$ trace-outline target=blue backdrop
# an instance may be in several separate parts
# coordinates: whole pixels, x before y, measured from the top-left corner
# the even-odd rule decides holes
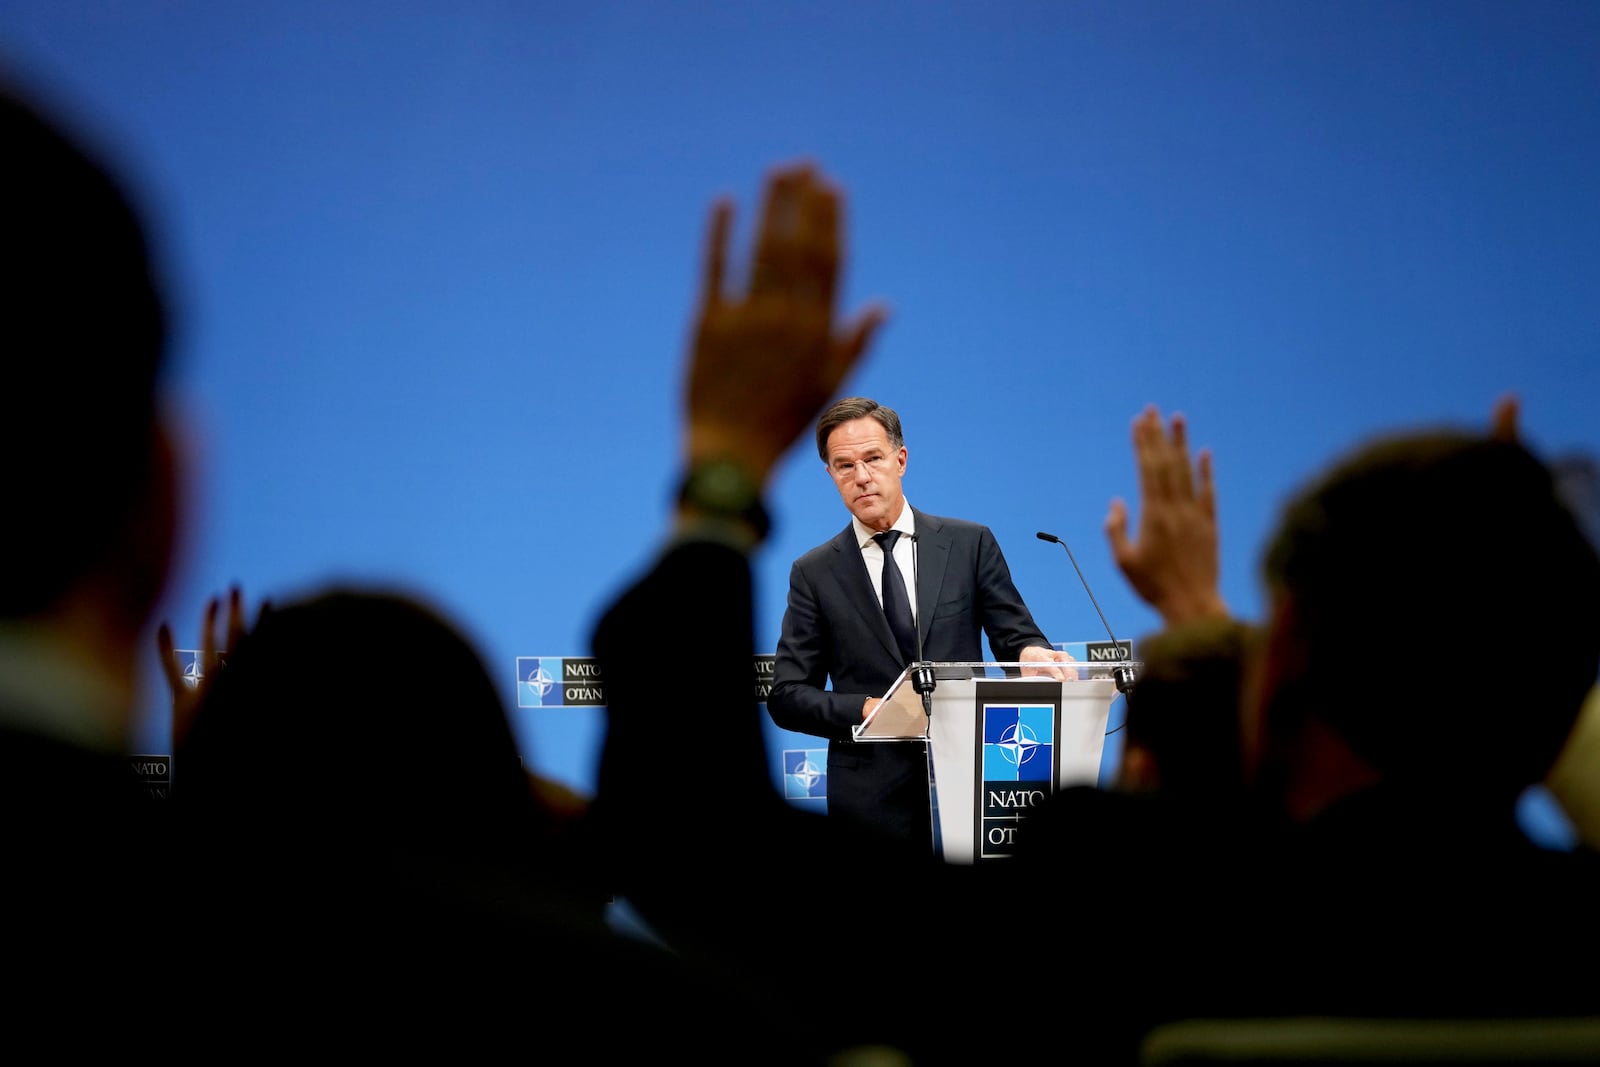
[[[1147,402],[1183,412],[1217,459],[1227,600],[1243,614],[1260,614],[1255,555],[1284,495],[1337,451],[1397,422],[1483,422],[1502,391],[1523,396],[1525,436],[1548,453],[1595,448],[1600,289],[1600,6],[1587,2],[1006,2],[521,3],[6,0],[0,15],[4,61],[92,119],[146,200],[180,304],[175,384],[191,428],[193,525],[163,614],[192,636],[205,597],[238,580],[253,600],[344,578],[401,583],[435,600],[476,639],[515,705],[517,656],[584,656],[596,612],[654,550],[675,478],[680,369],[707,204],[719,192],[737,196],[743,234],[766,168],[806,155],[847,188],[851,250],[844,311],[881,296],[893,317],[850,388],[899,408],[911,450],[906,493],[921,508],[990,523],[1039,622],[1054,641],[1096,640],[1104,630],[1062,552],[1033,538],[1044,529],[1068,540],[1118,637],[1135,638],[1155,623],[1112,567],[1100,527],[1110,498],[1136,494],[1128,424]],[[758,648],[775,646],[790,559],[840,529],[846,515],[820,465],[802,444],[776,479],[776,533],[758,559]],[[528,760],[548,774],[587,787],[600,723],[595,712],[537,709],[517,714]],[[1352,655],[1404,653],[1378,602],[1369,634],[1350,634]],[[144,745],[165,752],[168,712],[153,670]],[[375,715],[404,665],[351,663],[371,676]],[[1515,649],[1530,633],[1483,634],[1485,655]],[[694,651],[694,636],[665,630],[637,637]]]

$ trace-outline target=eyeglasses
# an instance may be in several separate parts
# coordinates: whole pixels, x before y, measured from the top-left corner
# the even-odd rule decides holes
[[[860,461],[840,461],[830,464],[827,469],[836,482],[846,482],[857,476],[858,467],[865,466],[874,478],[890,465],[892,457],[884,455],[876,455]]]

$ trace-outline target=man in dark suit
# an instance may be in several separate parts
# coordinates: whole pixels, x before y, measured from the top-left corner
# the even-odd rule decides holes
[[[924,513],[908,505],[901,485],[908,457],[898,413],[868,398],[850,396],[832,404],[817,422],[817,449],[852,519],[843,531],[794,562],[768,703],[769,714],[779,727],[828,739],[828,811],[918,847],[933,841],[926,745],[919,741],[854,743],[851,735],[910,662],[981,662],[983,634],[998,662],[1040,663],[1049,672],[1071,657],[1051,648],[1015,586],[998,543],[986,525]],[[897,635],[884,601],[887,580],[891,606],[897,594],[907,596],[911,625]],[[894,567],[885,570],[885,545]]]

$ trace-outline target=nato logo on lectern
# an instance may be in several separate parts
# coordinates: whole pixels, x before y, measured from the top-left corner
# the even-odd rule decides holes
[[[1052,705],[984,704],[981,760],[983,784],[982,819],[979,829],[979,858],[1011,855],[1016,828],[1030,810],[1040,805],[1052,793],[1054,778],[1054,709]]]
[[[782,751],[785,798],[791,800],[824,799],[827,795],[827,748],[786,750]]]

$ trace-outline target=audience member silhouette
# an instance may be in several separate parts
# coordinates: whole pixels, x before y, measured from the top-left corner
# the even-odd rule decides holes
[[[602,1058],[687,1050],[710,1062],[744,1061],[751,1050],[728,1041],[728,1016],[742,1019],[741,1039],[771,1040],[777,1019],[746,992],[606,925],[606,896],[570,828],[535,797],[498,692],[475,649],[456,626],[415,596],[381,588],[332,587],[269,608],[229,649],[225,668],[215,673],[174,758],[173,808],[181,841],[192,858],[185,889],[197,902],[178,944],[208,1016],[259,1022],[280,968],[294,968],[295,1008],[273,1039],[291,1043],[325,1034],[344,1040],[359,1034],[366,1049],[474,1054],[525,1039],[550,1052]],[[228,979],[208,991],[203,976]]]
[[[155,805],[148,804],[128,760],[144,653],[143,629],[167,579],[179,520],[177,451],[163,404],[163,374],[168,354],[168,309],[154,254],[130,190],[104,161],[110,154],[61,108],[18,86],[0,87],[0,211],[4,212],[6,381],[0,432],[9,515],[0,536],[0,756],[6,874],[0,889],[12,1039],[20,1048],[46,1034],[59,1054],[123,1045],[154,1004],[133,945],[159,940],[165,867]]]
[[[1120,500],[1114,501],[1105,523],[1112,554],[1131,586],[1160,614],[1166,627],[1186,633],[1185,641],[1204,640],[1207,631],[1219,641],[1231,641],[1228,609],[1220,591],[1214,481],[1210,451],[1202,450],[1191,462],[1184,416],[1174,413],[1165,432],[1157,409],[1152,405],[1140,413],[1133,425],[1133,445],[1140,475],[1140,527],[1137,541],[1127,538],[1127,506]],[[1600,770],[1593,753],[1594,713],[1586,711],[1544,785],[1571,817],[1577,836],[1592,846],[1600,842]],[[1572,453],[1549,462],[1558,492],[1594,543],[1600,524],[1595,463],[1590,457]],[[1490,419],[1489,434],[1502,441],[1517,441],[1520,405],[1515,393],[1498,397]],[[1135,764],[1149,755],[1137,746],[1130,746]],[[1147,639],[1166,645],[1175,638],[1159,634]],[[1215,673],[1211,676],[1226,687],[1233,681]],[[1136,767],[1134,776],[1147,781],[1149,776]],[[1217,670],[1226,670],[1224,664],[1212,661]],[[1599,704],[1592,693],[1589,707]]]
[[[1191,460],[1186,416],[1175,412],[1165,427],[1157,406],[1149,405],[1133,419],[1131,438],[1139,479],[1139,516],[1136,536],[1129,538],[1128,504],[1120,498],[1112,499],[1104,524],[1111,555],[1130,586],[1170,626],[1196,619],[1229,617],[1229,610],[1220,590],[1220,564],[1213,457],[1209,449],[1201,449]]]
[[[1163,627],[1136,642],[1140,666],[1136,684],[1124,694],[1125,713],[1122,749],[1105,790],[1092,786],[1063,790],[1037,809],[1018,833],[1025,866],[1047,868],[1030,878],[1068,877],[1087,854],[1081,842],[1088,835],[1102,841],[1103,862],[1127,863],[1109,851],[1120,841],[1139,854],[1166,855],[1171,846],[1146,840],[1148,809],[1182,812],[1184,826],[1161,832],[1213,838],[1220,821],[1240,819],[1244,790],[1238,718],[1254,628],[1231,616],[1219,588],[1220,564],[1214,471],[1209,449],[1191,457],[1186,416],[1175,412],[1164,426],[1159,408],[1149,404],[1133,419],[1131,441],[1139,479],[1137,535],[1129,536],[1129,507],[1121,497],[1112,500],[1104,525],[1112,557],[1133,590],[1161,616]]]
[[[157,628],[158,655],[172,698],[172,733],[176,747],[180,747],[212,681],[225,664],[227,656],[249,628],[241,588],[235,583],[226,596],[227,612],[223,615],[224,597],[209,597],[203,610],[198,648],[193,649],[200,669],[188,674],[178,654],[170,622],[163,620]],[[588,798],[577,789],[529,768],[527,772],[529,787],[557,830],[564,834],[576,834],[586,810]],[[270,609],[270,602],[263,600],[257,607],[258,617]]]
[[[1536,1015],[1593,1012],[1593,1000],[1562,964],[1600,949],[1583,901],[1600,887],[1596,855],[1585,847],[1568,854],[1540,848],[1517,827],[1516,799],[1546,776],[1564,751],[1600,663],[1600,622],[1579,607],[1600,591],[1600,563],[1546,466],[1515,439],[1515,402],[1501,402],[1490,435],[1448,430],[1399,433],[1370,442],[1335,463],[1288,505],[1263,561],[1274,610],[1243,680],[1237,765],[1246,785],[1245,808],[1220,823],[1177,791],[1152,799],[1067,789],[1029,827],[1019,866],[1059,877],[1065,855],[1095,863],[1110,895],[1141,916],[1158,918],[1179,885],[1187,924],[1172,924],[1149,949],[1163,962],[1139,978],[1140,1008],[1123,1020],[1130,1034],[1181,1015]],[[1513,631],[1524,619],[1569,619],[1535,671],[1490,662],[1482,635]],[[1205,574],[1195,549],[1214,541],[1214,526],[1150,569],[1169,576]],[[1211,521],[1198,506],[1163,533],[1175,545]],[[1198,584],[1171,602],[1208,603]],[[1389,639],[1380,654],[1372,644],[1377,618]],[[1133,1049],[1113,1042],[1107,1053],[1131,1057]],[[1206,973],[1226,959],[1230,976]],[[1136,688],[1129,720],[1140,713]]]
[[[1144,792],[1172,790],[1189,799],[1237,799],[1243,783],[1240,764],[1238,715],[1253,627],[1232,617],[1220,592],[1220,560],[1213,459],[1205,448],[1191,460],[1186,416],[1175,412],[1164,428],[1159,409],[1150,404],[1133,420],[1132,444],[1139,475],[1139,524],[1136,538],[1128,537],[1128,508],[1122,498],[1112,500],[1105,526],[1112,557],[1135,592],[1160,614],[1164,627],[1139,641],[1140,673],[1136,689],[1127,695],[1123,748],[1114,784],[1119,790]]]
[[[1136,686],[1127,696],[1121,754],[1111,786],[1115,789],[1132,792],[1169,792],[1193,801],[1238,802],[1244,783],[1240,762],[1239,719],[1254,628],[1235,618],[1205,618],[1179,623],[1139,639],[1136,658],[1141,665]]]
[[[1544,783],[1567,816],[1575,837],[1591,847],[1600,848],[1600,683],[1591,691],[1567,745]],[[1600,547],[1600,460],[1585,454],[1569,454],[1552,461],[1561,494],[1578,516],[1592,543]]]
[[[1590,847],[1600,848],[1600,685],[1596,685],[1590,692],[1568,741],[1546,779],[1545,784],[1568,818],[1576,838]]]
[[[185,819],[224,820],[246,846],[240,860],[267,867],[259,876],[273,876],[272,853],[327,848],[333,861],[387,880],[395,862],[459,870],[481,863],[510,873],[531,862],[550,865],[546,850],[556,839],[554,822],[532,794],[499,694],[476,652],[451,623],[422,601],[394,592],[353,587],[328,589],[282,606],[265,607],[257,624],[235,639],[174,755],[174,796],[182,799]]]
[[[1295,897],[1276,902],[1277,921],[1296,920],[1293,938],[1258,937],[1264,975],[1281,963],[1297,981],[1261,984],[1261,1004],[1279,1010],[1462,1015],[1593,1011],[1592,992],[1566,979],[1565,960],[1590,958],[1599,946],[1589,912],[1600,880],[1593,851],[1558,852],[1539,848],[1517,826],[1516,803],[1525,789],[1542,781],[1562,751],[1600,667],[1600,618],[1587,608],[1600,593],[1600,560],[1557,490],[1548,467],[1516,440],[1444,429],[1382,437],[1340,461],[1289,504],[1265,554],[1264,569],[1272,599],[1261,668],[1245,707],[1242,756],[1259,801],[1293,828],[1276,881]],[[1484,635],[1514,633],[1530,619],[1557,619],[1535,670],[1489,662]],[[1395,652],[1374,661],[1366,645],[1381,617]],[[1360,982],[1341,975],[1342,965],[1365,965]]]

